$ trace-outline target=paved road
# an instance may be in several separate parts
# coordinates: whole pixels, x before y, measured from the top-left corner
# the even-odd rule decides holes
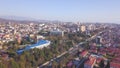
[[[76,68],[80,68],[81,65],[85,62],[87,58],[85,58],[81,59],[81,60],[77,66],[76,67]]]
[[[81,65],[85,62],[88,57],[84,56],[86,57],[83,57],[83,58],[76,67],[76,68],[80,68]],[[97,38],[95,37],[100,36],[98,35],[108,30],[103,30],[105,31],[102,31],[97,34],[93,36],[89,39],[86,41],[92,41],[90,40]]]
[[[61,57],[67,53],[69,52],[67,51],[63,52],[60,56],[59,54],[56,58],[54,58],[49,61],[48,61],[40,66],[38,67],[40,68],[44,67],[43,66],[51,64],[51,62],[56,60]]]
[[[78,51],[78,46],[84,44],[88,41],[92,41],[91,40],[96,38],[99,34],[106,31],[105,29],[104,31],[102,31],[95,35],[90,38],[86,39],[86,41],[82,42],[81,42],[77,45],[75,46],[77,47],[73,47],[69,49],[69,50],[64,52],[60,55],[59,55],[55,58],[54,58],[49,61],[48,61],[37,68],[42,68],[47,65],[48,66],[51,68],[52,62],[50,61],[54,61],[66,54],[68,53],[72,53],[70,52],[74,53],[77,49]],[[79,65],[85,60],[84,58],[80,63]]]

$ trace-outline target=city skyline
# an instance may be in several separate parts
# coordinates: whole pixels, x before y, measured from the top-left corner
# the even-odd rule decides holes
[[[37,1],[39,0],[34,1],[30,0],[21,0],[19,1],[15,0],[12,0],[8,1],[0,1],[0,9],[1,7],[0,12],[1,10],[0,16],[17,16],[28,17],[37,19],[46,20],[54,20],[67,21],[78,22],[76,21],[85,22],[108,22],[119,23],[120,21],[120,12],[119,14],[120,10],[119,8],[120,4],[119,5],[120,1],[116,0],[117,1],[109,0],[101,0],[97,1],[93,0],[89,1],[90,0],[83,0],[85,1],[81,0],[82,1],[78,0],[71,1],[67,0],[66,1],[62,0],[59,1],[55,0],[50,0],[52,1],[45,0]]]

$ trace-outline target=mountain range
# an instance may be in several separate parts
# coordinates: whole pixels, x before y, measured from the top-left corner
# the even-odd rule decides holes
[[[49,23],[47,22],[51,23],[55,23],[62,22],[57,20],[52,21],[48,20],[41,20],[33,18],[26,17],[16,16],[0,16],[0,21],[17,21],[22,22],[20,21],[25,22],[31,22],[44,23]]]

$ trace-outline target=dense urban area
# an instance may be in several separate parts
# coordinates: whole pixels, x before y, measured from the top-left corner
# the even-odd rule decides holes
[[[14,20],[0,19],[0,68],[120,68],[120,24],[96,23],[88,23],[74,22],[70,22],[50,21],[22,21]],[[50,41],[48,45],[46,41]]]

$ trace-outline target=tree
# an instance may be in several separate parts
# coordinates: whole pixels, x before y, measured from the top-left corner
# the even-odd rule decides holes
[[[11,59],[10,62],[10,68],[19,68],[18,62],[17,64],[14,60],[15,59]]]
[[[104,60],[102,60],[99,65],[100,67],[101,68],[105,67],[104,66]]]
[[[30,62],[26,62],[26,64],[25,68],[34,68],[32,67]],[[20,68],[22,68],[21,66]]]
[[[0,62],[0,68],[6,68],[8,67],[4,64]]]
[[[106,64],[105,68],[110,68],[110,62],[108,61],[107,66]]]
[[[58,66],[57,62],[53,61],[52,68],[58,68]]]
[[[18,61],[19,65],[20,68],[25,68],[26,58],[25,60],[25,55],[21,55],[19,59],[19,63]]]

